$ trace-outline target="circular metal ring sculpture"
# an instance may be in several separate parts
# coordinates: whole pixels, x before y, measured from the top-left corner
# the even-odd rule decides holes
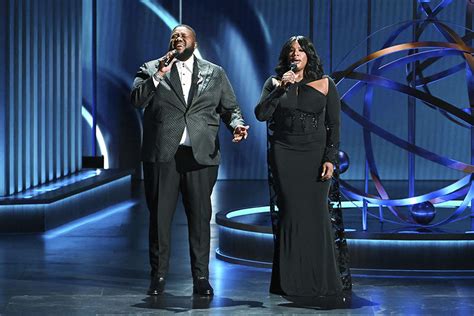
[[[342,193],[348,198],[386,207],[396,217],[395,223],[414,226],[433,227],[442,225],[469,217],[470,214],[462,216],[474,197],[474,186],[473,181],[474,165],[443,156],[418,146],[391,133],[370,120],[373,103],[373,89],[379,87],[394,90],[420,100],[423,104],[436,110],[447,119],[461,128],[471,129],[474,123],[471,109],[462,109],[431,94],[428,84],[465,69],[467,70],[467,82],[471,97],[474,98],[474,60],[473,55],[474,49],[467,44],[474,36],[472,32],[462,38],[447,24],[440,21],[435,16],[452,1],[444,0],[433,11],[426,2],[419,5],[426,15],[426,19],[399,23],[397,28],[388,38],[381,49],[358,60],[343,71],[336,71],[332,75],[337,85],[349,78],[356,82],[341,95],[341,110],[363,128],[363,135],[367,165],[369,169],[370,176],[375,185],[377,194],[371,194],[362,191],[341,180],[340,185]],[[383,184],[376,165],[371,137],[372,133],[408,152],[448,168],[464,172],[466,175],[457,181],[443,188],[421,195],[392,200]],[[403,214],[399,208],[404,206],[423,205],[429,203],[433,205],[455,199],[462,199],[460,205],[446,218],[430,224],[426,217],[418,222],[415,216],[410,217]],[[447,42],[431,41],[417,41],[398,44],[393,44],[403,31],[416,27],[415,38],[419,38],[428,25],[434,26]],[[446,56],[459,56],[464,60],[455,66],[428,76],[423,76],[423,71]],[[396,82],[383,76],[388,70],[406,65],[407,73],[407,83]],[[363,114],[357,112],[349,106],[349,99],[365,87]],[[403,57],[385,63],[386,57],[406,52]],[[367,66],[369,70],[365,73],[358,70],[363,66]],[[363,227],[366,228],[367,216],[363,217]],[[369,214],[382,220],[382,216]],[[412,182],[415,175],[410,175]],[[414,63],[416,67],[409,67]],[[470,149],[474,149],[473,143]],[[472,105],[474,100],[470,100]]]

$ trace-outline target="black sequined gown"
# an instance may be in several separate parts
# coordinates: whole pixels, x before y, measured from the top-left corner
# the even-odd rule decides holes
[[[255,107],[255,113],[258,120],[268,122],[269,136],[268,162],[270,188],[276,193],[272,196],[271,207],[274,202],[278,208],[278,212],[273,212],[272,217],[275,239],[275,247],[270,292],[291,296],[327,296],[340,294],[343,289],[343,280],[336,258],[336,248],[334,242],[335,233],[332,227],[328,207],[328,196],[330,181],[320,181],[322,163],[326,161],[336,163],[339,140],[340,106],[339,98],[334,82],[328,77],[329,87],[327,95],[308,85],[308,80],[303,80],[287,89],[276,88],[271,77],[266,81],[259,104]]]

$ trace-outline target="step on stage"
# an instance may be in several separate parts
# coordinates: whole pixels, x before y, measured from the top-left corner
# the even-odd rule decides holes
[[[131,195],[131,171],[108,169],[84,169],[74,174],[12,195],[0,197],[0,233],[31,233],[44,232],[111,206],[130,199]]]

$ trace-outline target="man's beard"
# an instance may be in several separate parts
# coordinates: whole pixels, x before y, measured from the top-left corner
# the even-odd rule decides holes
[[[175,57],[180,61],[184,61],[188,59],[193,55],[194,49],[195,48],[189,47],[188,47]]]

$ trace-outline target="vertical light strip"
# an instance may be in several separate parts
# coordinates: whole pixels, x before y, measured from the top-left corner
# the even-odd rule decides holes
[[[46,67],[47,75],[47,79],[44,84],[47,85],[46,110],[46,124],[47,128],[46,133],[47,152],[46,156],[47,166],[47,174],[48,176],[47,181],[53,180],[55,175],[54,168],[54,145],[53,147],[54,139],[53,130],[54,104],[53,91],[54,93],[53,81],[55,76],[54,72],[55,68],[53,56],[54,54],[53,48],[54,36],[54,22],[52,14],[53,0],[47,0],[46,8],[49,8],[48,12],[45,12],[47,17],[46,41],[47,43],[47,63]]]
[[[92,43],[91,47],[92,51],[92,100],[91,104],[92,124],[92,138],[91,142],[92,148],[92,156],[97,156],[97,147],[96,143],[97,127],[97,81],[97,42],[97,36],[98,32],[97,23],[97,7],[98,5],[96,0],[92,0]]]
[[[59,31],[58,36],[60,43],[58,50],[59,54],[60,69],[58,79],[58,91],[55,93],[59,94],[58,113],[59,128],[57,137],[59,141],[58,151],[59,171],[58,178],[64,176],[65,165],[65,146],[66,120],[65,113],[67,110],[67,101],[66,97],[67,93],[66,89],[67,69],[65,43],[67,33],[67,29],[65,23],[65,9],[68,4],[64,1],[57,1],[58,10],[58,14],[55,18],[58,20],[59,26]]]
[[[39,177],[39,183],[43,183],[46,182],[46,138],[46,85],[44,84],[46,81],[46,55],[45,44],[46,22],[46,5],[40,5],[38,14],[40,18],[39,29],[39,46],[40,44],[39,52],[40,56],[39,60],[40,74],[39,79],[41,83],[40,90],[39,115]]]
[[[13,86],[13,102],[11,105],[13,116],[13,120],[14,128],[12,136],[13,138],[12,148],[13,150],[12,160],[13,172],[13,181],[14,191],[18,191],[18,180],[21,175],[18,169],[18,160],[20,156],[18,151],[19,145],[18,121],[20,120],[19,116],[20,110],[20,100],[18,96],[18,83]],[[21,10],[21,0],[17,1],[19,2],[14,2],[15,10],[15,14],[16,22],[14,30],[14,46],[12,59],[13,65],[13,84],[19,79],[17,74],[21,71],[20,67],[21,45],[21,35],[22,31],[21,26],[21,18],[19,14]]]
[[[7,125],[7,153],[6,151],[7,161],[8,179],[5,192],[5,195],[15,191],[14,182],[15,167],[13,164],[14,148],[13,144],[14,142],[13,138],[14,134],[14,104],[13,99],[15,94],[13,84],[8,84],[7,103],[7,110],[6,117]],[[14,82],[15,78],[14,66],[15,46],[15,32],[14,34],[16,20],[14,0],[10,0],[8,10],[9,21],[8,28],[8,42],[9,48],[7,60],[7,64],[9,68],[8,75],[8,82]]]
[[[24,57],[23,61],[24,65],[24,70],[23,74],[25,85],[19,88],[22,92],[24,98],[23,101],[23,122],[24,126],[22,130],[24,131],[23,144],[23,152],[24,156],[23,163],[23,167],[24,181],[22,189],[28,188],[31,180],[31,166],[32,162],[31,155],[31,135],[32,131],[31,124],[32,102],[34,97],[32,93],[32,85],[35,78],[32,77],[35,66],[31,62],[31,51],[32,49],[31,44],[32,38],[31,13],[31,0],[25,0],[24,5],[24,12],[25,10],[24,19]]]
[[[24,11],[24,0],[19,0],[17,9],[18,17],[18,41],[17,56],[16,58],[18,67],[15,69],[17,69],[15,85],[16,99],[16,107],[17,111],[15,136],[16,140],[16,148],[17,156],[15,162],[17,174],[16,177],[16,190],[21,191],[23,187],[23,162],[24,158],[23,153],[23,144],[22,140],[24,135],[23,128],[23,108],[24,104],[23,99],[23,91],[25,84],[26,76],[23,76],[25,70],[23,66],[23,54],[24,56],[23,42],[25,38],[24,25],[24,15],[22,14]]]
[[[15,192],[16,184],[14,180],[16,172],[14,163],[15,149],[15,142],[14,138],[16,109],[15,98],[15,85],[9,85],[9,101],[8,106],[9,112],[7,118],[9,129],[9,133],[8,137],[9,141],[8,148],[8,164],[7,168],[9,171],[9,192]],[[17,31],[15,26],[17,24],[16,7],[17,6],[13,0],[11,0],[9,9],[10,11],[11,22],[9,26],[9,43],[10,49],[8,58],[8,62],[10,69],[9,78],[9,82],[14,82],[15,78],[15,68],[16,62],[15,58],[16,40]]]
[[[52,0],[51,9],[52,13],[51,20],[52,21],[50,30],[52,37],[51,44],[51,62],[50,69],[52,69],[50,80],[49,79],[48,84],[52,86],[50,104],[51,102],[51,111],[52,115],[50,123],[52,127],[51,132],[51,145],[52,155],[50,158],[52,162],[52,179],[57,179],[57,166],[56,166],[58,158],[57,155],[57,148],[58,141],[57,136],[57,132],[59,128],[58,124],[57,111],[57,107],[58,99],[57,101],[58,92],[57,83],[59,74],[58,55],[57,50],[59,47],[59,45],[53,45],[53,43],[58,43],[59,39],[57,38],[57,34],[60,27],[57,22],[56,19],[57,14],[56,13],[57,9],[56,0]]]
[[[30,50],[29,63],[31,72],[33,79],[30,83],[31,87],[30,108],[31,109],[29,123],[30,124],[29,147],[30,152],[29,159],[29,169],[28,173],[29,181],[27,181],[27,186],[33,186],[38,185],[38,179],[36,172],[38,169],[38,158],[37,154],[38,146],[37,134],[38,130],[38,75],[39,75],[38,68],[38,44],[37,46],[38,38],[38,29],[37,25],[38,15],[37,9],[38,5],[37,1],[28,0],[30,1],[30,26],[29,30],[30,34]]]
[[[82,18],[80,11],[76,13],[77,7],[77,0],[71,2],[70,11],[71,22],[70,25],[71,36],[70,49],[71,71],[70,75],[71,81],[75,82],[75,85],[71,86],[71,90],[70,101],[72,105],[69,115],[70,125],[70,132],[69,142],[70,148],[69,152],[70,158],[70,172],[73,173],[77,171],[77,164],[76,153],[77,149],[76,144],[76,127],[79,122],[82,122],[76,117],[77,97],[77,93],[80,92],[80,87],[83,83],[78,82],[76,78],[76,74],[78,70],[78,63],[80,62],[79,53],[77,50],[76,41],[78,36],[77,27],[77,19]]]
[[[74,14],[75,4],[76,0],[66,2],[68,3],[68,21],[67,25],[68,33],[70,34],[67,47],[68,51],[68,56],[69,72],[67,73],[68,89],[68,98],[69,108],[66,114],[68,123],[67,138],[67,162],[68,160],[67,169],[67,174],[74,172],[73,161],[74,152],[73,147],[74,132],[73,125],[73,112],[75,107],[74,96],[74,91],[78,85],[74,79],[75,71],[75,62],[76,64],[75,56],[72,51],[74,46],[73,44],[74,40],[77,35],[74,31],[74,21],[75,19]]]
[[[38,110],[39,106],[40,98],[38,91],[40,62],[39,61],[40,56],[38,43],[39,23],[39,15],[38,8],[39,6],[37,1],[32,1],[31,14],[32,18],[31,31],[33,34],[33,39],[32,43],[33,45],[31,57],[30,59],[33,70],[33,89],[32,108],[33,106],[31,125],[32,129],[31,152],[31,159],[32,161],[30,175],[31,179],[30,186],[35,186],[39,184],[38,169],[39,171],[39,157],[38,153],[39,143],[38,133],[39,129],[39,114]]]
[[[61,90],[63,94],[63,103],[61,107],[62,118],[61,119],[63,126],[61,130],[62,138],[61,142],[62,146],[62,176],[69,174],[69,140],[70,126],[68,117],[72,106],[69,99],[70,91],[69,87],[71,86],[70,74],[69,59],[69,39],[72,34],[70,29],[69,22],[70,18],[69,11],[71,5],[71,1],[62,1],[61,20],[62,28],[62,50],[63,48],[62,59],[63,63],[62,68],[63,80],[61,81],[62,85]]]
[[[82,98],[82,82],[79,77],[82,68],[81,53],[80,48],[81,46],[78,41],[81,37],[81,30],[78,26],[82,24],[82,0],[74,1],[73,16],[78,17],[73,20],[72,30],[75,35],[72,44],[72,56],[76,62],[74,66],[74,72],[72,75],[73,80],[77,81],[76,88],[73,92],[71,99],[74,104],[82,104],[82,101],[78,97]],[[71,129],[73,134],[72,141],[72,164],[73,168],[72,172],[77,172],[80,168],[79,164],[82,156],[77,154],[80,150],[80,146],[77,140],[78,138],[79,126],[81,126],[82,119],[80,115],[78,117],[78,107],[74,106],[72,113],[72,125]]]
[[[0,4],[0,31],[0,42],[0,63],[5,66],[4,71],[0,71],[0,126],[3,126],[4,134],[0,136],[0,196],[5,195],[7,188],[7,175],[6,173],[8,160],[6,156],[7,148],[8,127],[6,118],[8,105],[7,104],[7,82],[6,78],[9,71],[7,53],[8,55],[8,28],[9,20],[8,9],[9,5],[8,1],[2,1]]]
[[[76,79],[78,88],[75,103],[77,105],[75,109],[77,126],[76,129],[76,146],[77,166],[77,170],[82,169],[82,116],[81,112],[82,110],[82,63],[81,58],[82,32],[82,22],[83,12],[82,1],[77,0],[76,12],[80,12],[76,21],[76,26],[77,28],[75,32],[77,34],[76,41],[76,49],[78,57],[77,60],[77,74]]]
[[[63,131],[62,128],[63,127],[61,106],[62,98],[62,86],[61,84],[64,79],[64,75],[62,69],[62,53],[60,44],[62,31],[63,26],[61,22],[61,7],[62,1],[56,0],[54,2],[54,14],[53,19],[55,23],[54,31],[55,44],[54,55],[56,75],[54,79],[54,85],[55,89],[54,94],[54,124],[55,128],[53,132],[54,134],[54,153],[55,175],[55,179],[60,178],[62,175],[61,164],[62,166],[61,147],[61,135]]]
[[[67,114],[68,120],[68,148],[67,152],[68,156],[68,174],[69,174],[74,172],[74,160],[75,152],[73,148],[74,146],[74,134],[75,134],[73,121],[74,117],[75,99],[75,95],[74,90],[76,90],[78,85],[74,79],[76,68],[75,69],[76,60],[76,56],[73,52],[75,38],[77,35],[74,28],[74,19],[75,21],[74,13],[76,0],[67,2],[69,3],[68,13],[69,19],[68,24],[68,28],[70,35],[68,43],[68,56],[70,67],[68,77],[68,81],[75,84],[68,84],[69,89],[68,102],[70,103],[69,110]]]
[[[65,54],[66,54],[64,42],[66,37],[67,31],[64,21],[65,21],[64,14],[67,3],[63,1],[57,1],[56,5],[58,8],[58,14],[54,17],[58,22],[58,37],[59,43],[58,48],[59,74],[57,78],[57,89],[56,94],[58,94],[57,114],[58,114],[57,120],[58,122],[59,128],[56,132],[58,141],[57,156],[58,165],[57,166],[57,178],[64,176],[65,160],[65,146],[64,133],[66,132],[65,111],[67,111],[67,101],[65,98],[66,93],[65,89],[66,85],[66,58]]]
[[[54,158],[53,154],[54,150],[53,145],[54,141],[53,136],[53,130],[54,104],[53,93],[54,89],[53,84],[53,80],[55,76],[54,72],[55,70],[53,55],[54,55],[53,45],[54,39],[54,35],[53,6],[52,0],[46,0],[45,8],[47,8],[45,13],[46,19],[46,26],[45,35],[46,39],[45,43],[46,53],[45,58],[46,56],[46,79],[45,83],[46,87],[46,104],[45,102],[46,120],[45,122],[46,126],[46,147],[47,177],[47,181],[50,181],[54,179]]]
[[[69,101],[71,105],[68,115],[69,127],[68,136],[69,171],[72,173],[76,171],[75,164],[75,122],[75,104],[77,89],[77,84],[73,85],[69,85],[70,93],[69,97]],[[69,58],[72,62],[70,63],[71,69],[69,75],[71,82],[76,82],[75,78],[77,69],[75,61],[78,57],[75,53],[75,40],[77,36],[76,27],[76,20],[74,16],[77,1],[70,1],[69,12],[70,19],[69,24],[69,28],[71,35],[69,46]]]
[[[18,86],[22,85],[21,79],[18,74],[22,72],[21,65],[21,57],[22,51],[21,47],[22,31],[22,19],[19,12],[21,12],[22,0],[19,0],[15,6],[16,24],[14,41],[15,41],[14,55],[13,59],[14,65],[14,79],[13,83],[18,83],[14,85],[14,102],[12,105],[12,110],[14,113],[14,135],[13,133],[14,140],[13,147],[14,153],[12,158],[14,167],[14,187],[15,191],[18,191],[21,180],[21,170],[19,166],[19,159],[21,159],[21,141],[20,143],[21,135],[21,131],[19,127],[21,119],[21,97],[18,92]]]
[[[68,160],[67,169],[67,174],[71,174],[74,170],[73,161],[74,153],[73,146],[74,142],[73,115],[74,108],[76,107],[74,100],[74,91],[78,85],[74,79],[75,72],[75,68],[76,60],[73,58],[77,57],[73,54],[73,43],[77,35],[74,31],[74,12],[76,0],[66,2],[68,3],[68,18],[67,25],[68,33],[70,34],[67,47],[68,51],[68,55],[69,72],[67,73],[68,89],[68,112],[66,113],[68,125],[67,134],[67,162]]]

